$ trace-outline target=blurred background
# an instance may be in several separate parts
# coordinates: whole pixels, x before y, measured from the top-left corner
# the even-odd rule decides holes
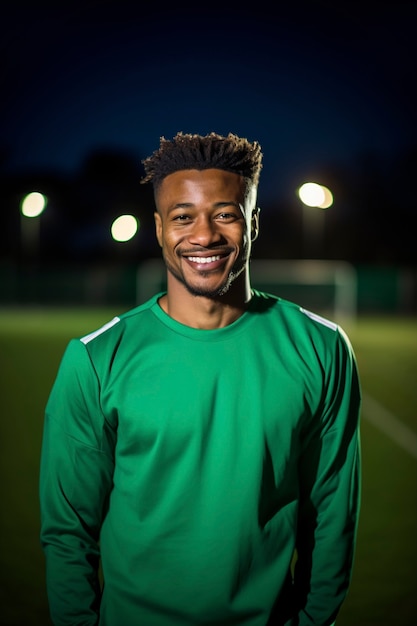
[[[252,283],[343,323],[354,345],[362,381],[363,498],[352,588],[338,620],[338,626],[415,626],[417,622],[417,250],[415,230],[417,163],[417,5],[415,1],[349,2],[345,0],[294,0],[272,4],[225,2],[167,4],[103,0],[47,2],[14,0],[0,10],[0,221],[0,475],[0,626],[49,626],[44,560],[39,543],[38,472],[44,409],[64,348],[71,337],[86,334],[164,287],[164,271],[154,234],[152,189],[141,184],[142,160],[159,147],[159,138],[184,133],[232,132],[260,142],[265,156],[259,191],[261,233],[253,248]]]
[[[354,268],[358,310],[416,313],[416,248],[413,223],[417,156],[415,2],[350,3],[321,0],[282,2],[272,9],[258,3],[212,3],[203,9],[198,3],[181,3],[163,8],[149,3],[103,0],[99,2],[23,3],[18,1],[2,9],[2,78],[0,156],[1,207],[0,252],[0,304],[55,303],[132,305],[142,298],[137,273],[143,262],[160,256],[154,236],[152,195],[150,187],[138,184],[143,173],[141,160],[158,148],[160,135],[170,138],[177,132],[233,132],[260,142],[265,155],[260,184],[261,234],[254,248],[253,259],[344,261]],[[332,192],[333,202],[328,209],[305,207],[297,192],[306,181],[324,185]],[[116,218],[129,214],[134,230],[118,236],[111,230]],[[23,201],[33,192],[32,203]]]

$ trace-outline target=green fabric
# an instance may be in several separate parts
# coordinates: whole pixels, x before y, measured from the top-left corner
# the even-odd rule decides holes
[[[360,470],[358,423],[360,392],[355,361],[349,341],[339,327],[273,296],[256,292],[249,310],[230,326],[216,330],[197,330],[175,322],[160,309],[157,296],[88,336],[69,342],[46,407],[40,478],[41,540],[46,556],[49,604],[54,625],[147,626],[226,625],[331,625],[344,599],[350,581],[359,506]],[[293,585],[289,578],[294,549],[298,555]],[[100,591],[97,572],[100,555],[105,589]]]

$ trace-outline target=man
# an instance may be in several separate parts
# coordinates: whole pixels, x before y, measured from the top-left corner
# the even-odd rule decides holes
[[[159,149],[144,161],[145,179],[154,185],[156,234],[167,267],[167,290],[87,336],[69,342],[46,408],[40,483],[42,521],[41,538],[46,557],[48,593],[52,618],[55,625],[150,626],[244,625],[332,625],[346,595],[351,575],[359,505],[359,417],[360,391],[355,360],[348,338],[335,324],[282,299],[251,289],[249,270],[251,243],[258,236],[259,217],[256,196],[262,156],[259,144],[230,134],[202,136],[178,133],[170,142],[162,137]]]

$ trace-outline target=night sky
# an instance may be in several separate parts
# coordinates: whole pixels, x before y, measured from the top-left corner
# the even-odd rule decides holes
[[[371,179],[368,196],[394,173],[390,186],[381,193],[389,209],[387,197],[397,198],[396,184],[400,184],[405,215],[410,213],[411,182],[408,192],[404,172],[414,170],[417,141],[416,52],[416,2],[355,3],[322,1],[278,3],[268,9],[258,2],[245,7],[237,2],[180,4],[169,9],[122,1],[112,2],[15,3],[2,10],[1,170],[3,178],[44,171],[77,177],[90,153],[99,150],[122,152],[140,167],[140,160],[157,148],[160,136],[171,137],[177,132],[234,132],[260,142],[265,156],[259,194],[260,206],[281,207],[294,198],[296,186],[313,177],[326,184],[325,172],[338,172],[344,183],[366,179],[368,166]]]

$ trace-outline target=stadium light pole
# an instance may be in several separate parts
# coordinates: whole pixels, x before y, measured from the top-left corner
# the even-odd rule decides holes
[[[24,256],[28,255],[38,259],[40,247],[40,216],[46,208],[48,200],[46,196],[39,192],[35,191],[25,195],[21,203],[20,209],[21,219],[21,243]]]
[[[324,238],[325,210],[333,204],[333,194],[327,187],[313,182],[308,182],[303,184],[298,188],[297,192],[302,204],[303,209],[302,220],[303,242],[304,256],[319,256],[322,250]]]

